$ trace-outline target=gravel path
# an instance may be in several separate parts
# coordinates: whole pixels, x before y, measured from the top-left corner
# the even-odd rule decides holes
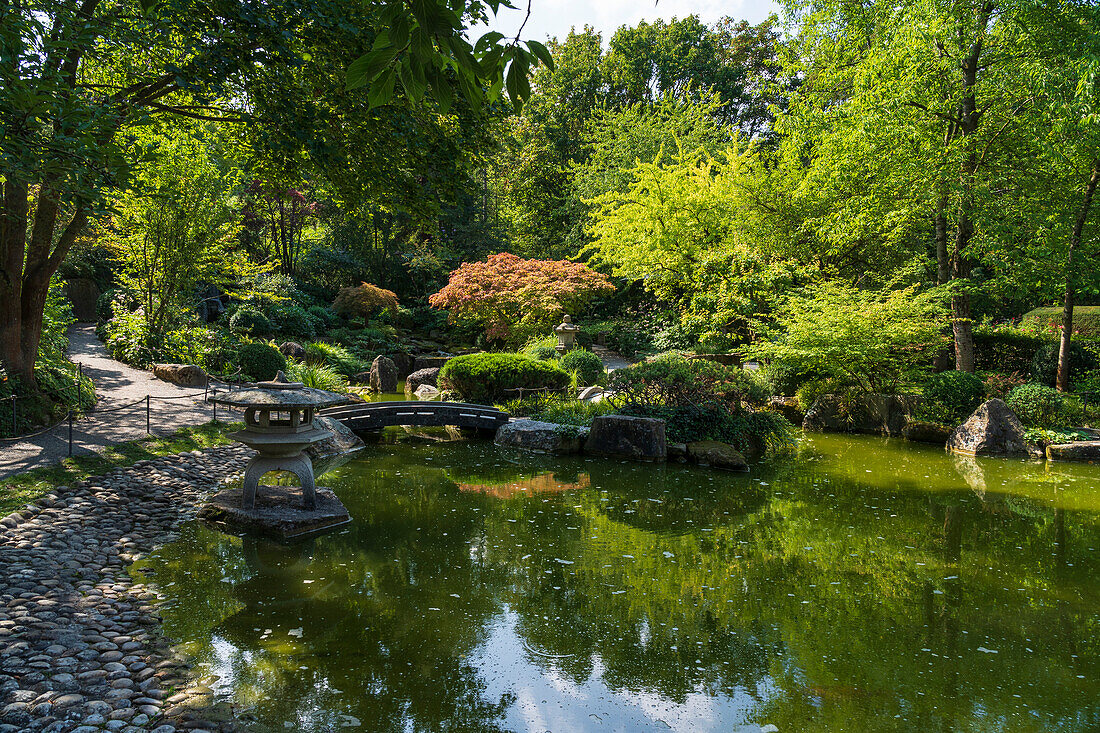
[[[133,368],[113,359],[97,338],[92,325],[80,324],[70,328],[69,358],[83,365],[84,372],[96,384],[98,401],[94,413],[73,423],[73,454],[89,453],[115,443],[143,438],[146,434],[146,414],[144,398],[150,396],[150,422],[153,434],[166,435],[180,428],[204,424],[211,419],[211,408],[203,402],[204,392],[193,388],[185,388],[158,380],[149,372]],[[68,426],[63,424],[45,434],[14,443],[0,443],[0,479],[33,468],[56,463],[68,456]],[[111,412],[116,409],[140,401],[137,405]]]

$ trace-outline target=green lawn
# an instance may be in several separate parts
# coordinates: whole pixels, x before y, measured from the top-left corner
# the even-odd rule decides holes
[[[225,445],[231,442],[225,434],[243,426],[239,423],[227,423],[219,422],[181,429],[167,437],[151,437],[112,446],[99,453],[89,454],[66,459],[59,464],[31,470],[19,475],[0,481],[0,518],[43,495],[58,486],[68,485],[76,481],[105,473],[115,468],[129,466],[139,461],[214,446]]]

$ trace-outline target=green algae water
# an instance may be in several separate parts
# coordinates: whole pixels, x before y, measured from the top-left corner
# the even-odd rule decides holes
[[[696,468],[505,454],[489,443],[402,443],[370,447],[364,457],[324,476],[354,517],[344,530],[291,547],[228,536],[195,523],[139,567],[164,596],[164,626],[241,716],[271,730],[460,731],[1100,731],[1100,466],[950,457],[939,450],[863,436],[806,437],[797,455],[741,475]]]

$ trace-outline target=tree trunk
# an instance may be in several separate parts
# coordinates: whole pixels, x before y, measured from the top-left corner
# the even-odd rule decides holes
[[[1073,317],[1075,290],[1074,253],[1080,243],[1097,185],[1100,180],[1100,159],[1093,162],[1092,171],[1078,215],[1076,219],[1069,243],[1066,264],[1066,287],[1064,297],[1061,335],[1056,380],[1056,388],[1060,391],[1067,391],[1069,387],[1070,357],[1070,349],[1073,327]]]
[[[24,363],[22,345],[22,310],[18,305],[22,299],[22,273],[28,223],[28,187],[25,182],[9,179],[3,185],[3,211],[0,219],[0,295],[0,360],[9,377],[18,380],[26,387],[32,389],[36,388],[33,371],[33,363]]]

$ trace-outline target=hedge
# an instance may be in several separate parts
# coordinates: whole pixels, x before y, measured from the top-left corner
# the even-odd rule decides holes
[[[570,375],[560,368],[555,361],[538,361],[526,355],[511,353],[482,353],[456,357],[448,361],[441,370],[438,379],[440,389],[456,391],[463,400],[483,404],[495,404],[519,396],[515,390],[543,389],[562,390],[570,383]]]
[[[1090,306],[1075,306],[1073,317],[1073,329],[1076,335],[1086,338],[1100,338],[1100,304]],[[1026,313],[1022,318],[1021,323],[1022,327],[1037,329],[1045,333],[1049,332],[1053,335],[1056,329],[1051,327],[1060,325],[1062,321],[1062,307],[1040,307]]]

